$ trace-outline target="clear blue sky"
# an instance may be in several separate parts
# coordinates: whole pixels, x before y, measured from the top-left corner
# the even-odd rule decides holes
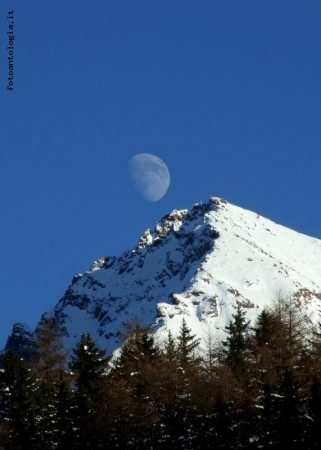
[[[0,102],[1,108],[0,215],[0,348],[4,343],[14,322],[24,321],[34,328],[42,313],[52,308],[63,294],[75,273],[87,270],[95,259],[105,255],[120,255],[124,250],[134,247],[144,231],[170,210],[186,208],[211,196],[220,196],[237,205],[252,210],[288,227],[321,239],[320,177],[321,149],[321,0],[241,0],[181,0],[53,1],[3,0],[0,10]],[[129,159],[137,153],[153,153],[165,161],[171,173],[171,185],[165,197],[156,203],[148,203],[134,191],[126,169]],[[7,10],[14,11],[14,91],[8,92]]]

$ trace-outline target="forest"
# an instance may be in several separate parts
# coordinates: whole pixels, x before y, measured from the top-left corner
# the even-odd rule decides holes
[[[235,313],[227,327],[224,341],[217,340],[215,331],[209,328],[202,347],[183,318],[178,337],[174,339],[170,332],[163,342],[158,342],[150,331],[138,323],[128,323],[122,348],[116,358],[107,358],[88,333],[84,333],[70,354],[66,354],[63,347],[63,332],[52,319],[43,319],[35,332],[36,337],[25,359],[10,349],[0,357],[0,450],[73,450],[120,449],[127,448],[135,450],[170,449],[200,450],[205,449],[321,449],[321,324],[313,325],[309,317],[304,314],[295,298],[279,294],[275,299],[272,306],[263,310],[254,324],[250,324],[241,305],[236,305]]]

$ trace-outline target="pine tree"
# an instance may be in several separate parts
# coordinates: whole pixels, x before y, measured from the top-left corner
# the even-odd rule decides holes
[[[195,351],[199,344],[199,339],[195,339],[195,335],[191,335],[191,330],[187,326],[185,319],[183,319],[179,334],[177,340],[177,344],[174,344],[171,333],[165,346],[165,356],[164,375],[168,386],[166,401],[163,405],[162,416],[162,423],[164,424],[163,437],[163,449],[171,448],[175,449],[192,448],[196,437],[195,424],[195,410],[193,406],[192,393],[194,385],[194,380],[197,378],[200,371],[200,359],[195,355]],[[169,395],[168,391],[172,394]]]
[[[177,360],[177,349],[174,338],[173,337],[170,330],[169,330],[167,339],[164,344],[164,357],[166,362],[170,364],[175,364]]]
[[[51,384],[58,381],[60,376],[61,371],[65,368],[67,356],[63,346],[63,338],[65,334],[58,326],[58,325],[54,318],[44,318],[37,327],[35,334],[32,357],[29,365],[39,378]]]
[[[269,346],[273,340],[275,331],[274,328],[274,322],[272,314],[266,309],[264,309],[257,318],[256,323],[254,329],[254,338],[256,345],[262,347]]]
[[[53,441],[55,444],[55,450],[66,450],[64,449],[72,450],[76,439],[75,426],[75,401],[73,393],[71,390],[69,380],[67,379],[67,375],[62,372],[61,371],[59,379],[56,384],[54,403],[55,410],[54,425]]]
[[[313,377],[316,379],[321,379],[321,322],[318,322],[312,329],[311,333],[311,337],[309,340],[309,348],[310,362],[313,372]]]
[[[169,330],[168,336],[164,344],[161,365],[161,370],[162,374],[160,382],[161,382],[161,393],[162,393],[160,401],[164,408],[174,404],[174,400],[177,394],[178,386],[178,370],[179,366],[177,345],[170,331]]]
[[[204,366],[204,368],[208,376],[210,382],[213,382],[215,377],[215,373],[222,364],[224,359],[223,352],[223,347],[222,343],[214,333],[215,332],[208,327],[208,331],[203,340],[205,347],[202,354],[202,359]]]
[[[179,361],[182,367],[186,368],[191,361],[195,358],[195,349],[199,346],[200,340],[195,338],[196,335],[191,335],[191,329],[187,327],[185,319],[183,317],[182,323],[178,337],[178,344],[177,348]]]
[[[37,394],[36,401],[37,427],[35,435],[35,439],[37,443],[37,449],[55,450],[54,440],[55,428],[55,421],[56,411],[54,401],[54,391],[53,386],[46,381],[41,379],[37,379]]]
[[[308,416],[309,420],[307,428],[307,432],[308,448],[312,450],[320,449],[321,445],[321,382],[316,378],[312,382],[310,396],[308,404]]]
[[[254,405],[260,403],[265,394],[265,388],[269,393],[269,389],[276,386],[278,381],[277,361],[278,349],[280,342],[276,342],[276,328],[278,328],[278,323],[271,311],[264,309],[259,315],[253,328],[253,335],[250,344],[251,350],[250,373],[249,377],[254,398]],[[264,423],[264,414],[262,420]]]
[[[56,383],[65,367],[66,361],[66,353],[64,350],[62,340],[64,334],[57,325],[56,321],[52,317],[41,321],[35,332],[35,337],[32,348],[29,355],[28,366],[36,377],[37,383],[37,400],[36,404],[37,420],[37,428],[35,438],[40,449],[53,449],[55,440],[55,419],[56,415],[55,404],[55,399]]]
[[[131,334],[127,338],[122,347],[118,358],[113,362],[114,368],[111,372],[110,376],[115,380],[113,384],[120,384],[126,391],[125,396],[130,392],[132,401],[128,402],[128,410],[127,414],[131,415],[131,423],[126,425],[130,439],[131,445],[136,445],[144,439],[147,447],[155,437],[158,422],[156,404],[160,389],[160,374],[162,358],[160,350],[154,340],[154,336],[144,327],[136,325]],[[124,418],[118,420],[124,421]]]
[[[272,443],[271,439],[275,439],[271,437],[272,433],[272,430],[274,430],[279,416],[278,416],[275,405],[275,396],[273,395],[271,385],[266,382],[263,387],[263,391],[261,397],[261,413],[257,420],[257,424],[259,429],[259,443],[261,446],[261,448],[268,448]]]
[[[280,293],[276,297],[273,307],[271,310],[275,324],[274,340],[275,344],[275,353],[278,373],[282,375],[287,371],[291,371],[293,367],[301,365],[301,361],[303,356],[307,350],[306,346],[307,342],[306,338],[309,334],[308,330],[309,318],[300,311],[293,296],[286,296]]]
[[[137,419],[144,420],[144,417],[136,418],[136,399],[132,394],[132,390],[129,384],[117,374],[111,371],[106,377],[101,377],[95,390],[95,397],[99,398],[95,405],[95,409],[97,414],[97,430],[102,444],[102,448],[111,449],[123,449],[131,443],[136,442],[137,438]]]
[[[300,383],[296,380],[291,371],[286,371],[282,376],[276,393],[271,393],[272,401],[270,405],[271,410],[270,414],[271,420],[269,427],[269,441],[272,443],[270,448],[288,448],[300,450],[304,447],[303,418],[304,411],[303,406],[303,399],[300,393],[301,388]]]
[[[5,368],[0,371],[0,415],[1,421],[7,422],[11,429],[11,434],[10,439],[12,448],[32,450],[37,448],[37,427],[38,423],[37,410],[37,389],[35,377],[28,368],[26,362],[16,353],[12,350],[8,350],[1,359],[1,365]]]
[[[238,305],[236,314],[233,315],[229,325],[226,326],[226,330],[228,334],[227,340],[222,342],[226,349],[225,352],[227,360],[236,378],[240,381],[246,381],[248,378],[248,360],[250,345],[250,339],[249,335],[250,331],[250,321],[245,321],[245,314],[240,305]]]
[[[76,384],[78,389],[84,388],[86,390],[91,389],[95,381],[104,371],[107,366],[108,358],[105,358],[106,351],[99,349],[99,348],[92,339],[89,333],[85,334],[82,334],[80,340],[73,351],[73,353],[69,367],[76,375]]]
[[[99,447],[99,434],[97,428],[97,419],[95,399],[95,387],[99,379],[103,374],[108,362],[108,358],[105,358],[105,351],[99,348],[92,339],[89,333],[82,334],[80,340],[74,349],[69,366],[75,374],[76,389],[75,394],[74,422],[75,440],[75,445],[78,450],[93,450]]]
[[[136,324],[136,327],[132,330],[132,334],[128,336],[122,347],[119,355],[113,363],[116,372],[124,378],[128,380],[132,380],[138,377],[143,376],[142,369],[146,370],[146,366],[157,362],[160,357],[160,349],[155,343],[153,335],[146,328]]]
[[[209,444],[207,448],[224,449],[228,450],[229,449],[236,448],[235,443],[235,427],[234,414],[231,403],[223,400],[220,394],[218,394],[213,410],[210,415],[209,428],[206,434],[208,435],[208,444]]]

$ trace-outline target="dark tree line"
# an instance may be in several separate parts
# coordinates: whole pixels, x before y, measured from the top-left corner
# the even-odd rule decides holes
[[[178,338],[174,339],[170,333],[164,343],[159,346],[148,329],[137,325],[133,327],[118,356],[110,362],[88,334],[83,334],[71,354],[68,366],[62,343],[63,335],[53,319],[44,320],[38,327],[34,344],[26,361],[10,349],[1,359],[0,382],[0,450],[73,450],[118,449],[127,448],[140,450],[163,449],[286,449],[321,449],[321,326],[314,327],[300,311],[293,298],[278,296],[273,307],[262,311],[253,327],[246,321],[244,312],[239,305],[226,330],[226,339],[220,343],[209,329],[204,348],[200,350],[199,342],[183,320]]]

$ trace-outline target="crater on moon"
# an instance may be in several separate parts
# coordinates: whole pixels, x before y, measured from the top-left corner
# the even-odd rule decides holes
[[[138,154],[132,157],[129,162],[129,172],[132,180],[138,192],[147,200],[153,202],[160,200],[164,196],[168,189],[170,182],[170,173],[165,163],[155,155],[143,153],[144,154]]]

